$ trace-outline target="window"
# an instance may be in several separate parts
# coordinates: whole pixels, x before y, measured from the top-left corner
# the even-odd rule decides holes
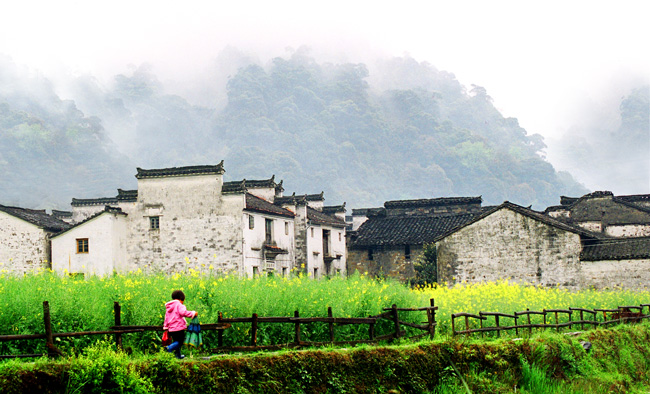
[[[249,221],[249,229],[254,229],[254,222],[255,224],[254,216],[252,215],[248,215]]]
[[[265,219],[265,239],[266,243],[272,243],[273,241],[273,220],[271,219]]]
[[[254,266],[253,269],[253,276],[254,278],[258,276],[259,275],[259,271],[257,266]]]
[[[313,239],[314,235],[314,228],[311,228],[311,236]]]
[[[339,242],[342,241],[342,233],[340,232],[339,231],[338,236]]]
[[[322,233],[323,251],[323,255],[326,256],[330,256],[330,244],[329,240],[330,236],[330,231],[328,230],[323,230]]]
[[[287,222],[285,222],[285,235],[289,235],[289,223]]]
[[[150,229],[153,230],[158,230],[160,227],[160,220],[159,216],[152,216],[148,219],[150,219]]]
[[[404,255],[406,260],[410,260],[411,258],[411,250],[410,245],[405,245],[404,250]]]
[[[314,268],[313,271],[313,276],[314,278],[318,278],[318,268]]]
[[[77,244],[77,253],[88,253],[89,251],[89,249],[88,238],[81,238],[83,239],[78,239],[76,240]]]
[[[368,251],[368,260],[374,260],[373,251],[373,249],[369,248]]]
[[[283,277],[287,277],[288,268],[287,267],[283,267],[282,270],[282,275]]]

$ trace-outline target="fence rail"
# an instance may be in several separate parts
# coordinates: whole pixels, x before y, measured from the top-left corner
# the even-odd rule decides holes
[[[510,331],[514,330],[516,335],[519,335],[519,330],[527,330],[531,335],[533,328],[542,329],[554,329],[560,332],[562,328],[578,326],[583,330],[588,326],[595,327],[634,322],[650,318],[650,304],[642,304],[637,306],[619,306],[615,309],[591,309],[571,307],[567,309],[545,309],[541,311],[521,311],[510,314],[499,312],[481,312],[474,314],[464,312],[451,314],[452,335],[457,335],[479,333],[483,334],[491,332],[495,332],[498,337],[502,331]],[[542,323],[533,323],[530,316],[538,316],[542,318]],[[464,319],[464,329],[458,327],[456,321],[459,317]],[[501,318],[508,318],[511,325],[501,325]],[[486,326],[485,324],[492,317],[495,325]],[[648,307],[648,314],[644,314],[644,308]],[[599,314],[602,314],[602,320],[598,319]],[[525,319],[524,324],[520,322]]]
[[[299,311],[294,311],[294,316],[288,317],[261,317],[254,313],[251,317],[242,317],[224,318],[222,312],[218,312],[218,323],[201,324],[201,330],[217,330],[217,347],[209,350],[216,353],[235,351],[250,351],[305,347],[314,347],[326,345],[346,345],[376,343],[380,341],[402,338],[407,335],[406,327],[424,331],[424,333],[409,337],[416,340],[425,336],[434,337],[437,324],[435,315],[438,308],[431,298],[430,306],[417,308],[398,308],[395,304],[389,308],[385,308],[383,313],[365,318],[353,317],[334,317],[331,306],[327,310],[327,317],[300,317]],[[163,325],[121,325],[121,307],[118,302],[114,302],[114,325],[103,331],[94,331],[54,333],[52,329],[49,302],[43,301],[44,333],[38,334],[14,335],[0,335],[0,342],[24,340],[45,339],[48,352],[39,354],[0,355],[0,359],[13,358],[39,357],[43,356],[56,357],[64,354],[54,345],[54,338],[77,337],[96,335],[115,335],[115,342],[118,347],[122,347],[122,334],[150,331],[163,331]],[[265,345],[259,345],[257,338],[259,324],[294,324],[293,342],[288,343]],[[223,346],[223,332],[234,324],[251,324],[251,334],[249,344],[244,346]],[[368,325],[368,339],[335,341],[335,327],[344,325]],[[304,324],[323,323],[328,325],[329,341],[319,342],[301,340],[301,329]],[[416,324],[400,320],[398,312],[413,312],[416,311],[427,311],[427,322],[423,324]],[[393,329],[390,333],[378,336],[375,333],[375,325],[382,319],[392,321]]]

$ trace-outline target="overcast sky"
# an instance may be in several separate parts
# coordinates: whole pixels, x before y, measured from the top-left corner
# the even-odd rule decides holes
[[[286,55],[285,48],[309,45],[315,53],[323,53],[342,61],[364,61],[375,55],[409,55],[420,61],[427,61],[439,69],[452,72],[466,86],[473,84],[484,86],[504,115],[516,117],[529,133],[540,133],[549,140],[560,135],[575,119],[575,110],[609,94],[622,95],[621,87],[650,80],[650,4],[646,1],[400,1],[235,1],[224,5],[222,1],[71,1],[4,1],[0,8],[0,54],[9,55],[16,63],[50,75],[90,73],[101,78],[128,71],[128,64],[152,63],[154,72],[163,80],[183,79],[188,72],[201,72],[226,45],[259,54],[261,59]]]

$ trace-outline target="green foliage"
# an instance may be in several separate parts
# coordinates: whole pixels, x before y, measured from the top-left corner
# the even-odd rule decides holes
[[[424,244],[422,255],[419,255],[413,265],[416,275],[415,279],[411,281],[411,285],[415,287],[418,286],[428,286],[436,284],[438,283],[437,274],[437,252],[435,244]]]
[[[184,96],[167,94],[151,68],[145,64],[126,74],[116,75],[114,87],[107,89],[91,78],[79,78],[70,90],[76,101],[62,101],[47,80],[35,80],[23,75],[10,75],[17,91],[0,95],[0,170],[10,175],[0,181],[0,201],[30,206],[67,208],[71,197],[113,196],[116,187],[133,188],[133,161],[146,168],[208,163],[224,158],[231,179],[269,177],[269,170],[300,194],[324,190],[331,201],[347,201],[349,206],[376,206],[390,199],[480,194],[489,205],[509,200],[524,205],[534,204],[540,208],[557,203],[558,195],[577,195],[585,191],[569,175],[560,176],[540,155],[545,145],[539,135],[529,135],[514,118],[505,118],[494,106],[484,88],[476,86],[469,92],[450,74],[408,57],[386,60],[372,73],[365,64],[320,64],[303,48],[286,58],[275,58],[265,67],[252,63],[250,58],[236,57],[222,67],[229,70],[226,102],[215,105],[215,97],[223,95],[223,87],[209,77],[200,90],[187,87]],[[191,98],[208,95],[205,106],[191,105]],[[626,114],[640,106],[634,101],[626,104]],[[0,62],[0,70],[12,67]]]
[[[344,350],[292,351],[244,356],[218,356],[207,361],[186,359],[180,362],[167,353],[131,356],[115,351],[110,343],[104,342],[90,348],[80,356],[54,360],[40,359],[33,363],[14,361],[0,361],[0,391],[9,394],[28,392],[54,393],[58,392],[79,393],[106,392],[197,393],[360,393],[546,393],[603,394],[607,393],[646,392],[650,384],[649,364],[650,360],[650,325],[644,324],[590,332],[577,338],[551,333],[517,341],[505,340],[451,340],[386,347],[363,346]],[[594,345],[589,353],[582,350],[579,340],[588,340]],[[575,368],[582,363],[590,368]]]
[[[68,383],[67,392],[72,394],[81,393],[151,393],[154,387],[148,378],[142,377],[131,362],[130,357],[121,351],[117,351],[109,342],[100,342],[90,347],[85,349],[84,353],[78,357],[71,359],[70,366],[68,370]]]
[[[174,289],[183,289],[188,309],[198,311],[201,323],[216,323],[220,311],[225,318],[252,316],[254,312],[261,316],[293,316],[295,311],[299,311],[301,317],[327,317],[327,306],[332,307],[334,317],[365,317],[382,313],[383,309],[392,305],[415,307],[428,305],[422,297],[398,282],[380,281],[357,275],[347,278],[334,277],[329,280],[314,280],[305,276],[286,278],[276,276],[271,278],[243,279],[236,276],[211,276],[209,267],[203,275],[189,267],[187,273],[170,276],[137,273],[101,278],[95,277],[79,280],[46,272],[22,277],[5,276],[0,283],[0,334],[30,334],[43,332],[43,301],[49,301],[54,332],[104,331],[114,324],[113,307],[115,300],[121,304],[121,324],[126,325],[162,325],[165,305]],[[258,343],[262,345],[287,343],[293,340],[293,324],[259,324]],[[123,335],[124,346],[141,352],[158,352],[160,348],[159,332],[148,332]],[[34,353],[46,351],[43,340],[0,342],[0,354]],[[250,343],[250,323],[233,323],[232,327],[224,332],[224,345],[246,345]],[[328,324],[311,323],[301,325],[301,339],[309,341],[329,341]],[[95,342],[98,338],[90,336],[57,340],[56,345],[68,354],[78,353]],[[336,341],[367,339],[368,326],[345,325],[335,327]],[[203,340],[206,347],[216,347],[217,335],[215,331],[204,331]],[[386,319],[375,327],[377,336],[392,332],[392,323]],[[418,322],[426,316],[421,313],[400,316],[403,320]]]

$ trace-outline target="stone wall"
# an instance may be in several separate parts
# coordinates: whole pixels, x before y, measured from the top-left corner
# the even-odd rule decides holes
[[[415,276],[415,272],[413,268],[413,263],[422,252],[422,247],[415,245],[411,247],[411,258],[407,260],[404,254],[405,251],[404,246],[387,246],[373,249],[372,260],[368,258],[368,249],[352,248],[348,250],[347,261],[347,270],[349,275],[357,272],[375,277],[390,277],[405,282],[411,279]]]
[[[605,231],[607,235],[615,237],[641,237],[650,236],[650,224],[638,224],[636,225],[611,225],[606,227]]]
[[[51,259],[49,241],[47,238],[48,233],[39,227],[8,214],[0,211],[0,243],[3,245],[0,248],[0,271],[5,270],[13,274],[20,274],[49,268]]]
[[[175,177],[140,179],[138,183],[138,201],[129,215],[127,252],[133,269],[140,268],[155,271],[170,272],[186,272],[190,269],[206,271],[212,269],[221,272],[235,271],[243,276],[243,225],[242,212],[245,206],[245,198],[244,194],[221,195],[222,176],[206,176]],[[150,220],[151,216],[158,216],[160,220],[160,229],[150,229]]]
[[[511,210],[504,208],[476,222],[461,229],[437,243],[439,281],[451,283],[464,282],[475,283],[505,279],[517,282],[537,284],[548,286],[559,286],[572,289],[580,286],[581,265],[579,261],[581,246],[579,235],[559,229]]]
[[[588,261],[582,262],[582,270],[581,287],[585,288],[606,289],[620,288],[634,290],[646,290],[650,284],[650,259],[640,259],[638,260],[628,260]]]

